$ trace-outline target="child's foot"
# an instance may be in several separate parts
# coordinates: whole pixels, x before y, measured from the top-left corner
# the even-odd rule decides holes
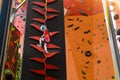
[[[46,51],[46,55],[47,54],[50,52]]]
[[[40,43],[39,45],[38,43],[37,46],[41,47]]]

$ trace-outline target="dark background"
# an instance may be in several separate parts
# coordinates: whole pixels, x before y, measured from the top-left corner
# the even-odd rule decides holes
[[[3,0],[2,4],[2,8],[0,14],[0,50],[1,52],[3,42],[3,38],[5,42],[4,36],[6,35],[7,28],[7,24],[9,23],[9,17],[8,17],[10,12],[11,2],[11,0],[7,1],[9,0]]]

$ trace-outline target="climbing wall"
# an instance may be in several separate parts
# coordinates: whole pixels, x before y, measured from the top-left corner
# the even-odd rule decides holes
[[[115,80],[115,74],[113,64],[112,55],[110,47],[109,40],[107,32],[105,19],[103,10],[102,1],[103,0],[90,0],[92,1],[84,0],[77,0],[71,1],[73,0],[66,0],[64,1],[65,19],[65,25],[66,43],[66,47],[67,69],[67,79],[70,80]]]
[[[44,80],[66,80],[66,73],[65,48],[64,30],[64,20],[63,9],[62,4],[63,4],[61,0],[29,0],[27,12],[28,12],[27,17],[26,27],[25,32],[25,38],[23,56],[23,63],[21,79],[24,80],[35,80],[39,79]],[[43,25],[47,26],[48,32],[49,30],[49,35],[51,40],[48,44],[47,42],[48,53],[46,52],[45,47],[37,45],[39,42],[40,38],[42,38],[42,34],[44,34],[45,33],[40,30],[42,26]],[[43,40],[43,44],[44,46],[44,42]]]
[[[4,50],[5,54],[4,52],[4,58],[3,62],[4,61],[2,66],[3,68],[2,73],[1,80],[11,80],[9,79],[15,80],[19,80],[20,78],[21,71],[22,61],[22,56],[23,56],[22,52],[23,48],[24,34],[25,24],[26,12],[26,8],[27,6],[25,2],[23,5],[23,6],[20,7],[16,13],[14,19],[13,23],[11,23],[8,21],[8,23],[10,23],[7,35],[6,40],[6,46],[5,46],[6,48]],[[18,7],[18,5],[23,1],[13,0],[12,3],[12,8],[14,8]],[[10,13],[10,19],[11,17],[12,13],[11,15]]]

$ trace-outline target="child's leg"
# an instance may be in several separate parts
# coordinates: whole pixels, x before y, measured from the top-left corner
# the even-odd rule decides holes
[[[44,42],[44,48],[46,53],[49,53],[47,49],[47,44],[48,43]]]
[[[44,38],[41,38],[40,37],[38,46],[41,47],[42,47],[42,41],[44,41]]]

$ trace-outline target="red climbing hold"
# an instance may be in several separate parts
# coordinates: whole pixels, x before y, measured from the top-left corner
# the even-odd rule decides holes
[[[60,47],[56,45],[49,43],[48,42],[47,48],[58,48],[59,50]]]
[[[59,11],[52,8],[47,8],[47,12],[57,12]]]
[[[47,16],[48,21],[50,19],[52,19],[58,16],[57,14],[53,14],[55,15],[51,15]]]
[[[35,24],[30,24],[31,26],[40,31],[40,26]]]
[[[56,1],[57,0],[47,0],[47,3],[52,3]]]
[[[44,19],[36,18],[31,19],[33,20],[41,23],[45,23],[45,20]]]
[[[46,72],[43,70],[29,70],[32,72],[39,75],[46,75]]]
[[[31,58],[29,59],[40,63],[44,63],[45,61],[45,59],[43,58]]]
[[[51,64],[46,64],[46,69],[60,69],[60,68],[55,66]]]
[[[50,36],[53,36],[59,33],[59,31],[53,31],[55,32],[50,32]]]
[[[29,39],[37,40],[37,42],[40,38],[40,36],[32,36],[28,38],[31,38]],[[59,33],[60,32],[56,31],[54,32],[50,32],[50,37],[51,37]],[[37,28],[40,26],[36,27]],[[34,25],[33,23],[32,25]]]
[[[50,58],[58,54],[58,52],[52,52],[45,54],[46,59],[47,58]]]
[[[39,2],[32,2],[32,4],[43,7],[45,6],[45,3]]]
[[[58,80],[54,78],[49,76],[47,76],[46,75],[45,80]]]
[[[32,9],[42,15],[45,15],[45,12],[37,8],[34,8]]]
[[[41,36],[32,36],[29,38],[35,40],[39,41],[40,37]]]
[[[43,52],[44,54],[45,50],[44,49],[36,45],[32,44],[29,45],[34,48],[40,52]]]

